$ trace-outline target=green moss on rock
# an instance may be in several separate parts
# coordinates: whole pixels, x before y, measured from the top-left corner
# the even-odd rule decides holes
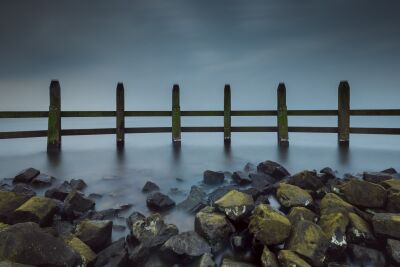
[[[259,204],[255,209],[250,219],[249,228],[250,233],[254,235],[256,239],[260,240],[264,245],[272,245],[279,244],[286,240],[289,237],[291,229],[291,224],[288,218],[283,214],[275,210],[268,205],[264,204]]]
[[[279,265],[276,257],[274,253],[269,250],[265,245],[261,256],[261,266],[264,267],[279,267]]]
[[[276,195],[280,203],[284,206],[288,208],[296,206],[308,206],[312,204],[313,203],[313,199],[310,194],[306,191],[297,186],[283,183],[280,183],[278,188],[277,191]]]
[[[309,264],[297,255],[296,253],[289,250],[281,250],[278,255],[278,259],[282,267],[311,267],[311,265]]]
[[[348,214],[349,220],[349,226],[347,230],[347,236],[349,240],[349,242],[354,243],[363,243],[374,242],[375,238],[372,230],[369,224],[363,219],[355,213],[350,213]]]
[[[250,214],[254,207],[254,201],[252,197],[248,194],[235,190],[231,190],[218,200],[214,203],[215,207],[220,211],[226,214],[231,220],[236,221],[240,220],[246,217]]]
[[[88,246],[78,238],[72,235],[71,235],[65,238],[65,240],[66,244],[81,257],[81,264],[80,266],[84,267],[90,265],[96,258],[96,254],[92,251],[90,247]]]
[[[78,225],[75,232],[76,237],[77,237],[90,247],[93,251],[97,252],[105,248],[111,243],[112,227],[113,224],[112,221],[106,220],[82,220]]]
[[[345,201],[340,197],[337,195],[333,193],[327,193],[323,198],[320,203],[320,212],[321,214],[325,214],[329,213],[333,211],[335,212],[339,212],[347,213],[353,211],[354,211],[354,206],[353,206]]]
[[[387,192],[383,186],[376,184],[356,179],[352,179],[352,180],[340,186],[339,187],[340,191],[344,194],[346,200],[350,203],[357,206],[367,208],[379,208],[384,207],[387,199]]]
[[[331,245],[339,247],[347,247],[346,230],[347,226],[349,223],[349,219],[346,213],[337,212],[333,212],[321,215],[318,225],[320,226],[326,235],[330,239]]]
[[[19,194],[12,192],[4,191],[0,191],[0,221],[6,223],[11,223],[11,216],[15,209],[16,209],[26,202],[30,197],[30,196]]]
[[[312,222],[316,222],[318,218],[316,214],[312,211],[304,207],[293,207],[290,211],[288,215],[288,218],[292,224],[293,225],[300,221],[305,220]]]
[[[400,192],[400,179],[392,179],[388,180],[381,182],[381,185],[386,188],[396,192]]]
[[[381,235],[392,237],[396,239],[400,239],[400,214],[390,213],[377,213],[373,216],[372,220],[373,228],[374,228],[374,232]]]
[[[55,202],[51,199],[43,197],[32,197],[26,202],[14,211],[13,218],[13,223],[27,222],[31,221],[37,223],[42,226],[45,226],[51,224],[54,215],[57,210],[57,206]]]

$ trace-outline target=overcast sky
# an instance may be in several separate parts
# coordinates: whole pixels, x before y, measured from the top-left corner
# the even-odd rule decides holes
[[[95,0],[89,1],[55,0],[1,0],[0,8],[0,110],[46,110],[48,106],[48,86],[51,79],[59,79],[62,86],[62,104],[64,110],[113,110],[115,105],[115,86],[118,81],[124,81],[126,89],[126,109],[170,109],[171,88],[174,82],[181,85],[181,105],[183,109],[222,109],[224,83],[231,83],[233,107],[245,109],[275,108],[276,88],[280,80],[287,83],[289,108],[334,108],[337,104],[337,86],[340,80],[349,80],[352,90],[352,106],[359,108],[383,107],[381,108],[400,107],[400,1],[342,0],[321,1],[317,0],[253,1],[235,0],[131,0],[121,1]]]

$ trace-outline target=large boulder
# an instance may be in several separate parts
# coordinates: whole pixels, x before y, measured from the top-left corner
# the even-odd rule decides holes
[[[96,260],[94,264],[95,267],[103,267],[107,266],[118,267],[124,267],[129,266],[128,261],[128,254],[125,245],[125,240],[126,239],[122,238],[109,245],[109,246],[98,253],[97,256]]]
[[[333,193],[327,193],[322,199],[320,203],[320,212],[321,214],[328,213],[331,211],[339,211],[343,213],[347,213],[353,211],[354,211],[354,206],[353,206],[345,201],[340,197],[337,195]]]
[[[280,180],[287,176],[291,175],[290,174],[283,166],[278,163],[268,160],[258,164],[257,169],[258,171],[271,176],[275,178],[276,179]]]
[[[335,212],[334,211],[322,214],[319,219],[318,224],[324,232],[330,241],[330,248],[334,250],[340,250],[345,249],[347,245],[346,230],[349,223],[349,219],[346,213],[343,213],[339,211]]]
[[[206,253],[211,253],[211,248],[207,242],[194,231],[190,231],[188,232],[184,232],[177,235],[173,236],[165,242],[161,248],[161,252],[164,257],[172,262],[179,262],[185,264],[187,264],[200,257]]]
[[[306,190],[310,190],[315,191],[324,186],[324,184],[321,178],[317,175],[316,171],[309,171],[305,170],[305,171],[300,172],[291,176],[288,180],[288,183],[299,187]]]
[[[30,183],[34,178],[40,174],[40,171],[36,169],[32,168],[28,168],[28,169],[23,170],[15,176],[13,182],[16,183]]]
[[[349,243],[364,244],[374,244],[376,240],[376,239],[370,226],[369,223],[355,213],[350,213],[348,214],[349,220],[349,225],[347,229],[347,236]]]
[[[282,206],[289,208],[297,206],[301,206],[305,207],[310,205],[313,203],[313,199],[310,194],[306,191],[297,186],[292,185],[290,184],[280,183],[276,193],[276,195],[278,199]]]
[[[400,192],[400,179],[389,179],[391,180],[386,180],[382,182],[381,181],[381,185],[385,188],[394,192]]]
[[[222,260],[221,267],[256,267],[255,265],[245,262],[234,260],[226,257]]]
[[[23,264],[38,266],[72,267],[79,264],[80,260],[78,255],[69,247],[65,243],[61,238],[57,238],[41,229],[36,223],[29,222],[25,223],[15,224],[0,232],[0,259]]]
[[[264,204],[260,204],[255,208],[253,213],[250,219],[249,228],[250,233],[252,233],[256,239],[260,241],[265,245],[274,245],[279,244],[286,240],[289,236],[291,231],[291,224],[287,217],[283,214],[275,210],[268,205]]]
[[[95,202],[94,201],[90,199],[85,197],[82,193],[76,190],[72,190],[65,199],[64,202],[64,211],[68,216],[75,217],[79,216],[88,211],[94,208],[95,204]]]
[[[292,224],[293,225],[300,221],[305,220],[316,223],[315,222],[317,221],[318,217],[314,212],[304,207],[293,207],[289,212],[289,213],[287,216],[289,220]]]
[[[151,181],[147,181],[143,187],[142,190],[143,193],[147,193],[155,191],[159,191],[160,189],[158,185]]]
[[[113,222],[108,220],[102,220],[104,221],[96,220],[82,220],[78,225],[75,231],[75,235],[92,249],[93,251],[98,252],[108,246],[111,242],[112,228]]]
[[[154,192],[147,197],[146,203],[148,208],[154,211],[159,211],[159,212],[168,210],[174,207],[175,203],[170,197],[159,192]]]
[[[19,207],[19,208],[15,210],[12,216],[14,223],[29,222],[33,222],[37,223],[41,226],[47,226],[51,224],[53,220],[53,217],[57,210],[57,206],[54,200],[49,198],[41,197],[32,197],[26,202]]]
[[[274,253],[269,250],[265,245],[261,256],[261,266],[264,267],[279,267],[279,265],[276,257]]]
[[[14,184],[14,186],[11,191],[16,193],[19,194],[23,194],[32,197],[32,196],[36,196],[36,193],[32,187],[28,184],[20,183],[16,183],[18,184]]]
[[[356,179],[353,179],[348,182],[339,187],[339,188],[344,195],[346,200],[350,203],[357,206],[361,207],[370,208],[379,208],[384,207],[387,199],[387,193],[384,187],[376,184]]]
[[[0,222],[8,223],[12,223],[12,216],[14,211],[28,200],[29,200],[30,196],[19,194],[12,192],[4,191],[0,191]]]
[[[200,187],[196,186],[192,186],[189,194],[187,198],[183,201],[177,205],[177,208],[192,213],[196,212],[205,206],[205,202],[206,194]]]
[[[17,262],[6,261],[0,260],[0,267],[36,267],[32,265],[31,265],[16,263]]]
[[[388,212],[395,213],[400,213],[400,192],[389,192],[388,195],[388,199],[386,209]]]
[[[370,248],[364,247],[359,245],[351,244],[349,248],[350,255],[357,265],[358,263],[360,267],[361,266],[368,266],[377,267],[386,266],[386,261],[385,257],[383,253],[377,250]]]
[[[215,207],[220,211],[226,214],[230,219],[234,221],[238,221],[246,217],[250,214],[254,207],[254,202],[253,198],[249,195],[236,190],[231,190],[226,194],[214,203]]]
[[[45,196],[49,198],[53,198],[62,201],[66,200],[65,199],[68,195],[73,189],[71,185],[68,181],[64,181],[62,184],[54,188],[52,188],[48,190],[45,192]]]
[[[221,184],[224,182],[224,178],[225,176],[223,172],[219,172],[208,170],[206,170],[203,174],[203,180],[204,184],[210,185],[214,185]]]
[[[206,253],[202,255],[191,267],[215,267],[217,266],[213,258],[213,255],[210,253]],[[151,267],[153,267],[152,265]]]
[[[247,173],[241,171],[237,171],[232,174],[232,179],[235,183],[240,185],[244,185],[248,184],[252,182],[252,180]]]
[[[293,251],[309,260],[309,261],[313,263],[313,266],[323,266],[326,257],[325,253],[329,245],[329,241],[322,229],[316,224],[312,222],[303,220],[298,222],[294,227],[288,242],[287,248],[292,251]]]
[[[278,255],[278,260],[282,267],[311,267],[311,265],[309,264],[300,257],[294,252],[289,250],[281,250]]]
[[[393,178],[393,174],[391,174],[383,172],[364,172],[363,175],[363,179],[366,181],[373,183],[379,184],[384,181],[389,180]]]
[[[400,242],[399,240],[391,239],[387,239],[387,243],[386,250],[388,254],[389,254],[391,258],[396,264],[400,265]]]
[[[56,179],[55,177],[45,174],[41,173],[39,175],[34,178],[31,182],[32,185],[36,187],[42,187],[51,186]]]
[[[392,237],[396,239],[400,239],[400,214],[386,213],[377,213],[373,216],[372,221],[373,227],[376,234]]]
[[[68,236],[64,239],[64,240],[69,247],[78,255],[80,256],[81,260],[81,266],[85,266],[92,265],[92,264],[96,258],[96,254],[92,251],[90,247],[89,247],[83,242],[78,238],[72,235]]]
[[[275,178],[269,175],[262,173],[250,173],[249,176],[251,179],[251,187],[256,189],[262,192],[270,191],[273,186],[277,181]]]
[[[215,209],[211,207],[206,207],[196,214],[195,219],[195,231],[206,240],[208,241],[211,246],[213,251],[216,252],[222,249],[229,240],[230,235],[235,232],[235,228],[228,220],[225,215],[215,212]]]

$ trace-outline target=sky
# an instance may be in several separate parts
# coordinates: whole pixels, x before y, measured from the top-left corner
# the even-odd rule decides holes
[[[33,1],[1,0],[0,8],[0,110],[48,110],[48,88],[51,79],[59,79],[62,87],[62,110],[115,110],[115,88],[118,81],[124,82],[126,93],[126,110],[167,110],[171,108],[171,88],[174,83],[179,83],[181,90],[181,109],[223,109],[223,85],[230,82],[232,89],[232,105],[234,109],[274,109],[276,105],[276,89],[279,82],[286,82],[288,109],[333,108],[337,107],[337,86],[341,80],[349,80],[351,88],[351,104],[353,108],[399,108],[400,90],[400,2],[396,0],[377,1],[365,0],[303,0],[272,1],[214,0],[129,0],[119,1],[97,0],[78,1],[74,0],[37,0]]]

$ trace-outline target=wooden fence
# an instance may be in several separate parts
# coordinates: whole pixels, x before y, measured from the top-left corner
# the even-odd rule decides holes
[[[288,110],[286,104],[286,88],[284,83],[280,83],[277,90],[277,110],[231,110],[231,89],[229,85],[225,85],[224,92],[224,110],[198,111],[181,111],[180,106],[179,85],[174,85],[172,92],[172,109],[168,111],[126,111],[124,103],[124,87],[122,83],[117,83],[116,94],[116,111],[61,111],[61,91],[60,84],[57,80],[53,80],[50,85],[50,103],[48,111],[22,111],[0,112],[0,118],[48,118],[48,130],[32,131],[0,132],[0,139],[43,137],[48,139],[48,151],[60,151],[61,147],[62,136],[116,134],[117,147],[124,147],[125,134],[136,133],[172,133],[172,143],[181,143],[181,132],[223,132],[225,144],[230,144],[232,132],[277,132],[278,145],[285,146],[289,144],[289,132],[318,133],[337,133],[339,145],[349,145],[349,134],[383,134],[400,135],[400,128],[372,128],[350,127],[350,116],[400,116],[400,109],[366,109],[358,110],[350,109],[350,87],[347,81],[340,82],[338,89],[338,110]],[[116,128],[78,129],[62,129],[60,120],[64,117],[116,117]],[[318,127],[288,126],[288,116],[336,116],[338,120],[337,127]],[[172,117],[172,127],[137,127],[129,128],[125,127],[125,117]],[[181,116],[224,116],[224,125],[220,127],[181,127]],[[236,127],[231,125],[231,116],[277,116],[277,124],[273,126],[244,126]]]

